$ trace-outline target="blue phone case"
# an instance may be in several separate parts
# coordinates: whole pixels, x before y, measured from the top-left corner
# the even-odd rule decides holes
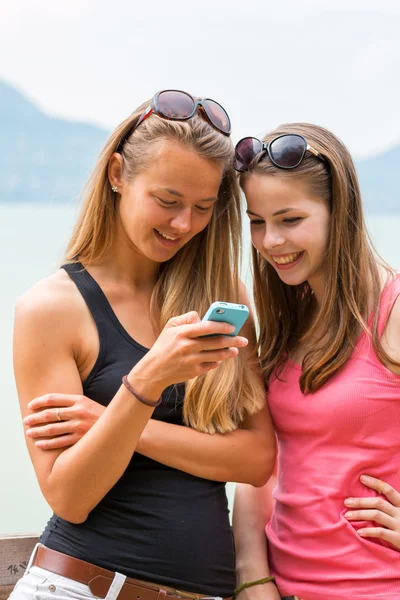
[[[213,321],[226,322],[235,326],[235,331],[231,334],[227,334],[225,335],[237,336],[241,328],[249,315],[249,310],[247,306],[239,304],[224,302],[214,302],[209,308],[202,320],[205,321],[209,320]]]

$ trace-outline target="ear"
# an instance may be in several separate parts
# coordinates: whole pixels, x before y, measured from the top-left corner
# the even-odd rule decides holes
[[[116,186],[118,189],[118,193],[122,193],[124,181],[122,175],[122,156],[118,153],[114,153],[111,158],[108,165],[108,176],[109,182],[111,187]]]

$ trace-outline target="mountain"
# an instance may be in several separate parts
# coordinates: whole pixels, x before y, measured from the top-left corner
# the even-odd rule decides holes
[[[0,81],[0,202],[58,202],[69,201],[78,196],[108,135],[107,130],[89,124],[52,117],[46,114],[16,89],[4,82]],[[398,191],[397,170],[400,165],[400,145],[372,158],[356,161],[366,208],[368,212],[391,213],[400,213],[400,195]]]
[[[400,167],[400,145],[389,150],[374,157],[357,161],[357,168],[362,192],[365,205],[368,212],[391,213],[400,213],[400,202],[399,183],[397,177],[397,172]]]
[[[92,125],[56,118],[46,114],[17,90],[0,80],[0,202],[58,202],[71,200],[79,194],[108,135],[108,131]]]

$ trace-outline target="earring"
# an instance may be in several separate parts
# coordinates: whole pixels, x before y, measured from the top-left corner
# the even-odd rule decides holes
[[[118,193],[118,187],[116,185],[112,185],[114,186],[111,186],[112,191],[116,193],[117,191]]]

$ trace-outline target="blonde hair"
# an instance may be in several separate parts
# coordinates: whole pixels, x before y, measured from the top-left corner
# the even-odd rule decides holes
[[[343,366],[350,357],[361,331],[365,331],[371,338],[375,352],[382,363],[392,362],[383,349],[379,339],[378,326],[380,296],[382,287],[376,252],[369,238],[364,220],[360,190],[355,168],[349,152],[340,140],[324,128],[314,125],[302,123],[284,124],[264,137],[266,144],[279,135],[293,133],[303,135],[308,143],[326,158],[326,163],[307,152],[301,165],[291,171],[277,168],[266,154],[256,158],[251,165],[250,171],[241,176],[241,184],[253,174],[292,179],[305,182],[314,195],[326,201],[331,213],[325,261],[327,277],[324,297],[315,322],[310,324],[310,317],[314,304],[314,297],[308,281],[292,287],[283,283],[272,267],[253,246],[254,293],[255,302],[260,324],[259,353],[264,377],[266,384],[272,372],[279,375],[291,352],[297,344],[309,341],[319,332],[317,345],[304,356],[299,386],[303,393],[313,392],[319,388]],[[367,318],[371,310],[374,314],[372,328],[368,327]],[[381,261],[389,276],[393,276],[393,271]]]
[[[111,247],[114,237],[116,209],[115,196],[110,187],[108,176],[109,161],[123,139],[128,136],[121,149],[123,176],[127,181],[144,169],[164,140],[176,141],[205,158],[225,165],[217,201],[209,225],[191,240],[171,259],[159,266],[159,278],[152,297],[152,315],[158,314],[157,323],[160,331],[170,318],[194,310],[203,315],[211,303],[218,300],[239,302],[239,288],[238,267],[240,257],[242,224],[240,191],[232,165],[233,149],[231,140],[217,131],[197,115],[186,121],[170,121],[151,114],[132,134],[129,134],[149,102],[140,107],[113,132],[105,145],[86,188],[83,205],[64,258],[64,262],[81,262],[86,266],[96,263],[104,257]],[[238,427],[246,417],[258,411],[263,404],[263,396],[252,371],[252,364],[240,352],[238,357],[224,362],[215,370],[187,382],[183,411],[185,423],[201,431],[212,433],[231,431]]]

